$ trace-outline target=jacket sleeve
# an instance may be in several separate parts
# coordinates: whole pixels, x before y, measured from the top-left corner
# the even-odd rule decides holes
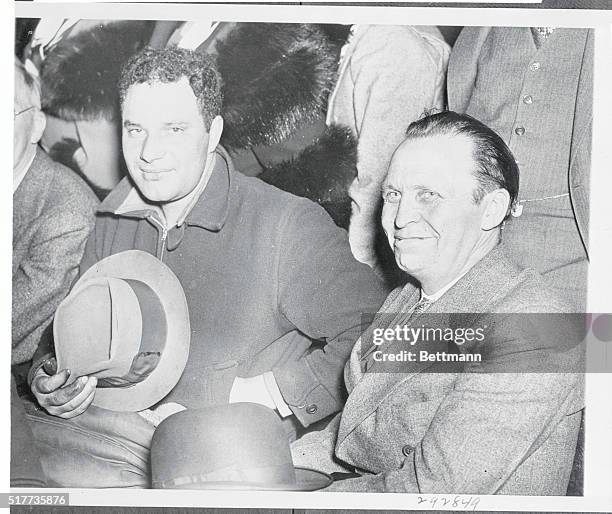
[[[490,31],[490,27],[463,27],[454,45],[451,53],[448,68],[447,87],[448,109],[464,114],[467,110],[474,87],[478,71],[478,62],[482,46]]]
[[[301,333],[314,340],[322,340],[322,345],[313,345],[309,351],[274,368],[273,372],[284,400],[300,422],[307,426],[341,409],[346,396],[343,379],[343,370],[352,348],[362,331],[362,314],[375,314],[386,297],[387,289],[369,267],[357,262],[351,253],[345,231],[335,225],[329,216],[321,207],[307,200],[300,200],[298,208],[291,208],[280,231],[280,257],[278,265],[278,301],[280,311]]]
[[[291,443],[290,448],[294,466],[322,471],[329,474],[334,472],[345,473],[353,472],[353,470],[345,466],[342,462],[335,458],[334,450],[337,437],[338,428],[341,418],[341,413],[337,413],[322,430],[308,432],[299,439]]]
[[[413,28],[393,26],[367,26],[364,33],[357,42],[347,70],[352,87],[352,98],[350,102],[353,108],[358,142],[357,151],[357,175],[350,187],[350,195],[355,204],[350,230],[351,246],[357,258],[362,262],[373,264],[376,260],[373,240],[378,223],[377,208],[380,203],[380,186],[386,174],[393,152],[402,141],[408,125],[423,115],[425,111],[444,106],[444,86],[450,49],[442,39],[422,36]]]
[[[592,118],[593,82],[592,78],[594,43],[594,33],[591,28],[588,32],[586,44],[583,56],[582,66],[576,101],[575,115],[570,152],[570,168],[569,175],[570,195],[581,238],[588,258],[589,244],[589,209],[591,158],[592,130]]]
[[[368,26],[351,57],[348,71],[353,88],[352,98],[358,139],[358,177],[383,178],[386,173],[392,153],[402,140],[409,124],[423,115],[426,110],[443,107],[445,79],[450,50],[441,38],[426,37],[407,27],[387,26]]]
[[[71,288],[78,279],[82,273],[98,260],[96,253],[96,228],[91,232],[91,225],[96,220],[92,212],[91,219],[87,219],[87,230],[81,235],[78,250],[70,254],[73,260],[69,275],[66,279],[63,293],[54,304],[50,322],[57,307],[63,298],[67,295]],[[32,365],[28,374],[28,382],[30,385],[36,371],[43,365],[44,361],[54,356],[53,342],[52,337],[45,337],[40,342],[32,358]],[[64,243],[68,243],[69,240],[64,238]]]
[[[50,324],[57,307],[67,293],[77,273],[84,246],[93,224],[93,208],[90,217],[85,213],[68,213],[63,210],[57,209],[45,214],[30,245],[27,256],[21,263],[13,275],[12,326],[12,364],[28,361],[34,355],[43,332]]]

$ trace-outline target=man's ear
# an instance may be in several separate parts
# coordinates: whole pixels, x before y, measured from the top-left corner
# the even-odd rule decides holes
[[[44,113],[35,107],[34,112],[34,117],[32,125],[32,130],[30,138],[30,143],[37,144],[41,139],[46,126],[46,117]]]
[[[209,137],[207,153],[211,153],[215,151],[220,141],[223,131],[224,122],[222,116],[218,115],[212,120],[209,132]]]
[[[505,189],[496,189],[486,194],[482,201],[484,205],[484,209],[481,221],[481,229],[486,231],[491,230],[501,225],[505,218],[510,204],[510,197],[509,192]]]

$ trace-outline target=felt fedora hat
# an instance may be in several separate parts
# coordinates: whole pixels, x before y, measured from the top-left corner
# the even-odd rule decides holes
[[[152,488],[171,489],[263,490],[311,491],[324,488],[332,483],[332,478],[323,472],[293,466],[287,435],[277,414],[269,408],[253,403],[236,403],[228,405],[182,411],[166,418],[157,428],[153,436],[151,447]]]
[[[164,398],[178,382],[187,363],[190,341],[190,325],[186,298],[179,280],[167,266],[150,254],[135,249],[110,256],[95,264],[83,274],[57,309],[53,326],[58,369],[70,369],[72,380],[85,375],[98,377],[98,382],[93,404],[108,409],[118,411],[139,411],[147,408]]]

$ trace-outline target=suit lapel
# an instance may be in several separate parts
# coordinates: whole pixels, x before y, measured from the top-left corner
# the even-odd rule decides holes
[[[31,224],[39,217],[45,203],[48,189],[53,177],[52,163],[48,163],[49,159],[42,150],[37,149],[35,157],[18,188],[13,194],[13,254],[12,271],[14,275],[27,248],[21,246],[27,242],[23,239]]]
[[[45,191],[51,181],[52,171],[51,167],[45,162],[49,158],[38,148],[35,157],[17,189],[13,194],[13,226],[14,230],[20,228],[29,223],[32,218],[36,218],[44,202]]]
[[[418,374],[432,367],[436,362],[418,360],[412,361],[391,362],[374,361],[370,368],[361,377],[350,394],[345,406],[339,429],[338,440],[338,445],[368,416],[389,396],[393,394],[395,389]],[[392,326],[434,326],[431,315],[432,311],[413,316],[408,322],[403,322],[404,316],[396,316]],[[402,341],[382,343],[377,349],[385,354],[398,353],[403,350],[415,350],[407,343]],[[448,315],[441,313],[435,317],[436,325],[443,327],[448,325]],[[351,355],[351,367],[361,366],[361,362],[355,362],[355,355]],[[356,345],[360,345],[361,339]]]

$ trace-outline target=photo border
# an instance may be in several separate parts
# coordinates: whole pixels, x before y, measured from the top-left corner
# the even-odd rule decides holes
[[[590,262],[588,286],[588,312],[612,312],[612,272],[612,203],[609,198],[612,187],[612,129],[608,125],[612,114],[612,11],[482,8],[400,7],[265,5],[244,5],[237,9],[236,5],[137,3],[76,3],[14,2],[14,15],[18,17],[65,16],[98,19],[196,19],[201,18],[237,21],[394,24],[470,26],[546,26],[595,28],[594,90],[593,103],[594,117],[591,180]],[[71,505],[210,507],[403,509],[431,510],[418,501],[418,494],[378,493],[359,493],[235,492],[150,490],[112,490],[112,494],[103,489],[60,489],[69,493]],[[601,373],[587,374],[586,393],[587,415],[585,427],[585,497],[550,497],[478,495],[481,499],[477,510],[496,511],[612,511],[612,409],[610,403],[612,375]],[[6,338],[10,337],[10,286],[7,279],[12,257],[7,246],[0,257],[7,281],[2,289],[2,324]],[[5,212],[0,228],[0,237],[5,241],[11,240],[12,198],[8,199],[10,186],[3,188]],[[4,97],[2,130],[6,139],[12,139],[12,126],[8,120],[8,104],[13,98],[8,94]],[[12,12],[5,16],[1,10],[7,40],[13,35],[14,20]],[[3,50],[2,58],[7,71],[13,54],[14,36]],[[2,377],[7,387],[0,388],[0,405],[9,405],[8,373]],[[9,484],[9,466],[6,458],[0,466],[0,484]],[[9,430],[6,426],[1,443],[2,455],[9,455]],[[19,494],[36,491],[42,494],[53,494],[54,489],[15,489]],[[9,166],[10,152],[4,152],[5,165]],[[435,510],[453,510],[441,507],[438,503]],[[437,495],[441,497],[471,495]]]

